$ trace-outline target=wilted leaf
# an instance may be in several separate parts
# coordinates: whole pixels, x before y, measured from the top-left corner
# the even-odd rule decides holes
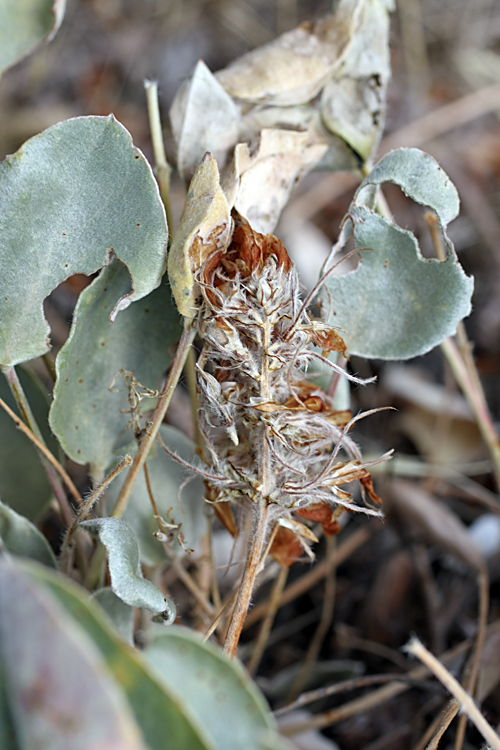
[[[241,150],[239,156],[240,183],[234,202],[235,209],[248,220],[254,230],[265,234],[273,231],[277,224],[282,210],[285,205],[296,182],[316,164],[326,152],[328,148],[326,141],[313,130],[304,132],[288,130],[279,130],[263,129],[261,133],[258,147],[253,155],[245,145]]]
[[[49,591],[40,587],[24,573],[22,569],[5,558],[0,563],[0,654],[2,675],[6,685],[19,746],[47,750],[83,750],[94,747],[105,747],[110,750],[145,750],[145,746],[124,695],[98,651],[88,636],[68,615]]]
[[[330,276],[326,281],[323,302],[325,313],[331,323],[340,328],[350,353],[381,359],[405,359],[424,354],[456,331],[457,322],[469,314],[474,280],[466,276],[444,231],[447,222],[457,215],[458,200],[455,188],[433,158],[415,149],[403,149],[386,155],[363,182],[355,195],[337,247],[343,247],[352,229],[356,248],[363,249],[358,269],[341,277]],[[386,180],[394,181],[411,197],[436,211],[450,252],[445,261],[422,259],[416,238],[375,213],[375,186]]]
[[[211,747],[221,750],[233,750],[240,747],[249,750],[260,749],[260,738],[265,730],[273,730],[273,721],[262,697],[248,675],[237,661],[231,660],[218,648],[209,642],[204,643],[199,635],[186,629],[175,626],[156,638],[144,651],[153,670],[171,694],[176,694],[180,703],[188,701],[192,713],[203,727]]]
[[[152,750],[163,750],[167,747],[195,750],[216,750],[206,740],[203,728],[191,714],[189,702],[179,702],[177,694],[170,693],[153,674],[147,662],[138,651],[127,646],[114,632],[104,617],[100,608],[90,597],[87,592],[63,576],[52,573],[43,567],[23,563],[22,570],[41,587],[43,592],[48,589],[90,638],[101,653],[109,668],[125,692],[148,746]],[[87,744],[81,750],[88,750]]]
[[[58,30],[63,18],[66,4],[65,0],[3,0],[0,10],[0,74],[19,60],[31,52],[43,41],[50,41]]]
[[[36,527],[28,520],[0,501],[0,539],[10,553],[17,555],[34,559],[50,567],[56,567],[56,561],[53,553],[46,539]]]
[[[200,477],[188,473],[185,468],[168,456],[157,444],[148,457],[147,465],[154,498],[160,514],[167,523],[178,524],[186,547],[194,548],[206,531],[207,520],[205,515],[204,486]],[[153,518],[154,514],[144,475],[141,472],[135,484],[123,518],[134,530],[138,538],[141,560],[149,566],[165,562],[165,552],[153,534],[159,530],[158,522]],[[169,449],[189,463],[196,464],[197,460],[194,443],[185,435],[173,427],[162,425],[159,430],[162,439]],[[125,479],[121,477],[116,480],[108,491],[107,496],[111,507]],[[177,552],[182,554],[182,548],[177,545]]]
[[[137,540],[131,528],[122,520],[113,517],[94,519],[82,522],[80,526],[99,539],[106,548],[108,553],[108,560],[112,591],[123,601],[130,606],[145,608],[161,614],[166,624],[170,624],[175,620],[176,614],[175,606],[154,584],[143,578],[139,558],[139,553]]]
[[[484,564],[484,559],[480,551],[471,539],[465,527],[455,513],[443,504],[434,499],[431,495],[412,483],[401,480],[394,480],[386,504],[388,509],[394,509],[407,520],[413,529],[418,529],[426,538],[430,542],[437,545],[445,552],[453,555],[475,569],[480,569]]]
[[[123,639],[128,645],[133,646],[134,614],[134,609],[129,605],[124,603],[113,591],[110,587],[105,587],[95,592],[93,598],[104,611],[113,623]]]
[[[1,449],[0,472],[0,498],[17,512],[35,522],[47,508],[53,496],[46,472],[41,462],[39,453],[30,440],[18,429],[13,420],[0,408],[0,443]],[[47,393],[33,374],[21,368],[15,368],[33,413],[48,447],[57,454],[58,448],[57,443],[50,431],[47,420],[49,407]],[[5,378],[0,374],[0,397],[20,416],[17,406]]]
[[[206,152],[211,152],[220,165],[224,164],[228,149],[235,145],[238,139],[239,111],[234,102],[202,60],[199,60],[189,80],[184,83],[177,93],[170,110],[170,118],[177,147],[177,165],[179,173],[186,181],[190,178]]]
[[[195,274],[211,254],[220,249],[226,249],[230,241],[232,230],[232,222],[227,201],[220,184],[219,173],[216,161],[212,155],[206,153],[192,179],[179,225],[174,235],[168,258],[168,270],[171,287],[179,312],[187,318],[193,318],[196,312],[199,288],[195,281]]]
[[[120,370],[130,371],[139,385],[153,390],[159,388],[162,375],[172,360],[171,349],[180,337],[181,327],[166,278],[159,288],[121,313],[114,322],[110,322],[110,315],[116,301],[130,292],[129,274],[123,265],[115,259],[81,294],[76,308],[70,336],[56,359],[57,379],[50,414],[51,426],[69,456],[78,463],[90,463],[98,474],[103,473],[134,439],[129,410],[127,383],[119,374]]]
[[[26,142],[18,152],[0,164],[0,274],[3,290],[0,299],[0,364],[6,366],[34,358],[48,351],[47,336],[49,331],[42,312],[42,302],[57,285],[75,273],[92,274],[109,261],[112,252],[128,267],[133,291],[116,299],[112,316],[132,302],[145,296],[158,286],[165,268],[167,234],[165,214],[151,169],[141,153],[132,145],[130,133],[111,115],[107,117],[80,117],[57,124]]]
[[[385,117],[386,89],[390,74],[389,31],[389,17],[387,4],[381,0],[364,0],[359,26],[342,64],[325,87],[322,93],[320,110],[324,124],[331,132],[340,136],[366,161],[373,153],[381,135]]]
[[[244,55],[216,74],[217,79],[231,96],[248,102],[265,103],[288,106],[308,102],[319,92],[326,80],[341,63],[356,31],[364,0],[339,0],[335,13],[313,23],[305,23],[295,29],[280,36],[272,42]]]

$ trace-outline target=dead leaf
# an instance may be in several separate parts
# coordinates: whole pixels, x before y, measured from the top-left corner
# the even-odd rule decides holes
[[[179,225],[174,235],[168,258],[168,272],[173,295],[180,313],[187,318],[194,317],[198,304],[199,288],[194,278],[196,273],[210,256],[217,251],[226,250],[231,240],[233,225],[227,201],[220,184],[219,174],[216,159],[208,152],[203,158],[191,181],[186,202],[181,217]]]
[[[239,109],[231,98],[201,59],[197,64],[191,76],[177,92],[170,110],[170,117],[173,133],[177,146],[177,161],[178,171],[186,181],[190,178],[203,156],[207,151],[212,153],[217,162],[221,165],[225,163],[227,152],[238,142]],[[211,115],[207,118],[207,110]]]
[[[245,218],[256,231],[264,234],[271,233],[276,227],[282,210],[287,201],[296,182],[316,164],[329,147],[326,141],[314,131],[300,132],[287,130],[265,129],[260,132],[259,144],[253,154],[246,145],[239,150],[239,158],[240,180],[233,207]]]
[[[339,0],[335,13],[312,23],[305,23],[295,29],[280,36],[272,42],[246,54],[215,74],[217,79],[229,94],[237,99],[255,103],[266,103],[285,106],[307,103],[320,91],[326,80],[341,63],[357,29],[364,0]]]

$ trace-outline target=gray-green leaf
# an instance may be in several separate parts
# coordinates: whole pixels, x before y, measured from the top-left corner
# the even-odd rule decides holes
[[[4,544],[6,549],[13,554],[31,558],[45,565],[56,568],[56,561],[54,555],[46,539],[36,527],[28,520],[0,501],[0,539]]]
[[[262,736],[274,728],[274,723],[261,695],[237,660],[231,660],[217,647],[209,642],[204,643],[199,635],[184,628],[175,626],[157,637],[144,651],[152,669],[171,693],[176,694],[181,703],[189,701],[190,711],[207,736],[207,746],[223,750],[242,748],[246,750],[260,750]]]
[[[370,358],[391,359],[406,359],[426,353],[456,331],[458,322],[470,313],[473,280],[464,273],[445,231],[447,223],[457,215],[459,205],[456,190],[445,173],[433,158],[416,149],[401,149],[385,156],[363,182],[356,193],[335,251],[343,246],[352,230],[356,248],[363,250],[357,270],[343,276],[329,277],[326,281],[322,301],[324,312],[330,323],[340,328],[349,352]],[[414,200],[433,209],[437,214],[449,252],[445,261],[423,259],[415,235],[401,229],[375,212],[377,186],[387,180],[395,182]]]
[[[53,496],[46,472],[41,462],[39,453],[31,441],[18,429],[13,420],[0,408],[0,443],[1,449],[0,472],[0,498],[17,512],[33,521],[37,520],[47,508]],[[48,416],[49,404],[47,394],[42,385],[32,373],[22,368],[16,368],[23,389],[48,447],[57,455],[58,448],[57,443],[48,426]],[[19,415],[18,409],[5,378],[0,374],[0,397]]]
[[[165,624],[170,624],[175,621],[176,613],[175,605],[151,582],[143,578],[139,558],[139,553],[137,540],[131,528],[122,519],[112,518],[93,519],[83,522],[79,525],[98,538],[107,549],[112,591],[123,601],[131,606],[145,608],[160,614]]]
[[[219,750],[219,746],[215,745],[197,713],[192,709],[192,695],[184,696],[179,694],[178,685],[153,671],[143,654],[126,646],[110,627],[101,610],[90,598],[86,591],[68,579],[44,567],[23,561],[18,567],[44,590],[48,589],[82,629],[88,634],[101,653],[117,681],[123,688],[150,750],[164,750],[170,748],[197,750]],[[250,722],[254,716],[254,727],[250,730],[253,737],[256,724],[265,732],[259,749],[287,747],[285,743],[281,743],[272,719],[258,690],[239,666],[224,658],[220,653],[212,661],[204,657],[203,662],[210,670],[209,675],[220,681],[219,670],[225,675],[228,668],[240,676],[227,681],[232,688],[236,682],[240,698],[243,692],[247,698],[243,722]],[[231,719],[225,704],[214,695],[210,705],[214,708],[214,717],[221,725]],[[199,676],[198,664],[190,657],[186,663],[186,669]],[[191,650],[191,654],[200,652],[204,648],[198,639],[198,651]],[[179,638],[174,641],[182,646],[186,642]],[[190,674],[189,681],[192,685],[196,678]],[[215,648],[206,643],[206,650]],[[247,748],[245,741],[239,746]],[[175,631],[181,630],[174,626]],[[265,727],[270,727],[266,733]]]
[[[95,592],[93,598],[104,611],[118,631],[123,639],[128,645],[133,646],[134,616],[134,610],[131,606],[127,604],[114,593],[111,587],[105,587]]]
[[[0,74],[36,48],[43,41],[49,42],[58,30],[63,18],[66,4],[65,0],[2,0],[0,11]]]
[[[157,443],[154,450],[150,452],[147,463],[153,495],[160,514],[165,521],[180,525],[180,530],[185,546],[194,548],[206,531],[206,523],[203,482],[199,476],[189,473],[184,467],[168,456]],[[142,471],[135,484],[123,518],[135,530],[138,539],[141,559],[146,565],[153,565],[165,562],[165,552],[153,533],[160,529],[155,519],[144,475]],[[169,449],[189,463],[194,464],[198,462],[194,443],[180,431],[170,426],[162,425],[159,430],[162,439]],[[119,477],[108,490],[107,497],[111,507],[119,492],[125,478]],[[176,552],[182,553],[182,548],[177,546]]]
[[[22,568],[5,557],[0,562],[0,670],[5,681],[18,746],[22,748],[38,748],[42,750],[81,750],[92,747],[105,747],[111,750],[147,750],[123,692],[91,639],[65,611],[54,596],[45,588],[39,586],[24,573]]]
[[[173,302],[166,276],[159,288],[121,313],[114,322],[110,322],[110,314],[117,299],[130,293],[129,275],[123,264],[114,260],[80,296],[75,313],[70,336],[56,359],[57,379],[50,414],[51,427],[69,456],[78,463],[90,463],[95,473],[102,474],[134,439],[133,430],[129,428],[131,418],[126,382],[118,373],[122,369],[131,372],[140,385],[153,390],[159,387],[161,376],[172,360],[171,350],[180,336],[181,330],[178,313]]]
[[[107,117],[80,117],[60,123],[27,141],[15,155],[7,157],[0,167],[0,277],[2,281],[0,300],[0,365],[7,366],[44,354],[48,349],[47,337],[49,330],[43,315],[42,302],[63,280],[76,273],[92,274],[108,262],[113,254],[128,267],[133,291],[116,299],[112,316],[132,302],[145,296],[158,286],[165,269],[167,234],[165,214],[151,169],[144,157],[133,145],[128,131],[111,115]]]

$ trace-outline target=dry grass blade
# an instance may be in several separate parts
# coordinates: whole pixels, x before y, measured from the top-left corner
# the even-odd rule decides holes
[[[283,729],[282,733],[291,736],[298,734],[309,729],[321,729],[335,724],[346,719],[372,709],[396,697],[410,688],[416,680],[423,680],[432,670],[425,665],[410,670],[404,677],[411,680],[411,684],[395,681],[360,698],[355,699],[343,705],[312,717],[309,721],[295,724]],[[465,641],[441,656],[442,662],[452,661],[459,655],[465,652],[470,646],[470,641]]]
[[[460,704],[464,712],[473,723],[484,738],[489,744],[492,750],[500,750],[500,737],[488,723],[470,696],[440,661],[429,652],[417,638],[413,638],[407,646],[406,649],[408,653],[422,661],[428,668],[452,694]]]

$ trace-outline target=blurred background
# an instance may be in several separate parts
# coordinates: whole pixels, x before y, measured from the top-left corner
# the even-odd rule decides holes
[[[335,599],[333,624],[324,635],[320,655],[306,688],[365,674],[403,672],[410,666],[399,650],[414,631],[438,654],[477,634],[479,591],[485,580],[466,547],[476,541],[487,564],[490,597],[485,655],[479,667],[484,714],[495,727],[500,721],[500,501],[488,454],[472,415],[439,349],[406,364],[355,360],[350,365],[360,376],[378,375],[378,383],[353,393],[354,410],[390,405],[398,408],[359,423],[355,434],[367,453],[375,456],[395,447],[395,460],[380,467],[376,485],[385,502],[387,522],[348,521],[359,542],[346,549],[335,576],[314,580],[280,611],[258,678],[271,701],[281,704],[325,612],[325,598]],[[0,83],[0,157],[17,150],[27,138],[70,116],[114,114],[132,134],[134,141],[152,162],[143,79],[158,79],[168,158],[175,164],[175,152],[168,125],[168,109],[177,90],[201,57],[214,72],[245,52],[304,22],[328,13],[330,2],[316,0],[69,0],[66,16],[55,39],[7,72]],[[392,16],[391,47],[393,75],[389,88],[386,128],[378,155],[398,146],[418,146],[436,157],[457,187],[463,204],[460,217],[450,226],[450,234],[466,272],[476,278],[473,313],[465,323],[494,423],[498,426],[500,407],[500,10],[499,0],[399,0]],[[307,285],[312,283],[335,238],[358,181],[351,174],[311,174],[304,179],[293,195],[278,228]],[[331,749],[336,741],[343,750],[391,750],[426,747],[421,738],[447,702],[443,690],[423,683],[372,710],[361,711],[325,730]],[[88,281],[76,277],[54,293],[46,307],[56,350],[64,341],[77,295]],[[384,193],[400,225],[417,233],[425,253],[431,242],[422,210],[406,200],[398,188],[388,186]],[[189,432],[189,410],[181,395],[169,418]],[[173,180],[173,205],[177,218],[184,202],[185,186]],[[479,748],[479,736],[469,727],[463,747]],[[289,575],[292,582],[304,574],[303,566],[295,565]],[[453,747],[453,728],[444,738],[442,747]],[[328,707],[352,699],[352,695],[330,699]],[[249,645],[256,633],[255,625],[247,629]],[[320,561],[325,555],[324,539],[317,549]],[[269,590],[263,586],[258,594],[264,602]],[[453,663],[457,671],[463,666],[463,658]]]

